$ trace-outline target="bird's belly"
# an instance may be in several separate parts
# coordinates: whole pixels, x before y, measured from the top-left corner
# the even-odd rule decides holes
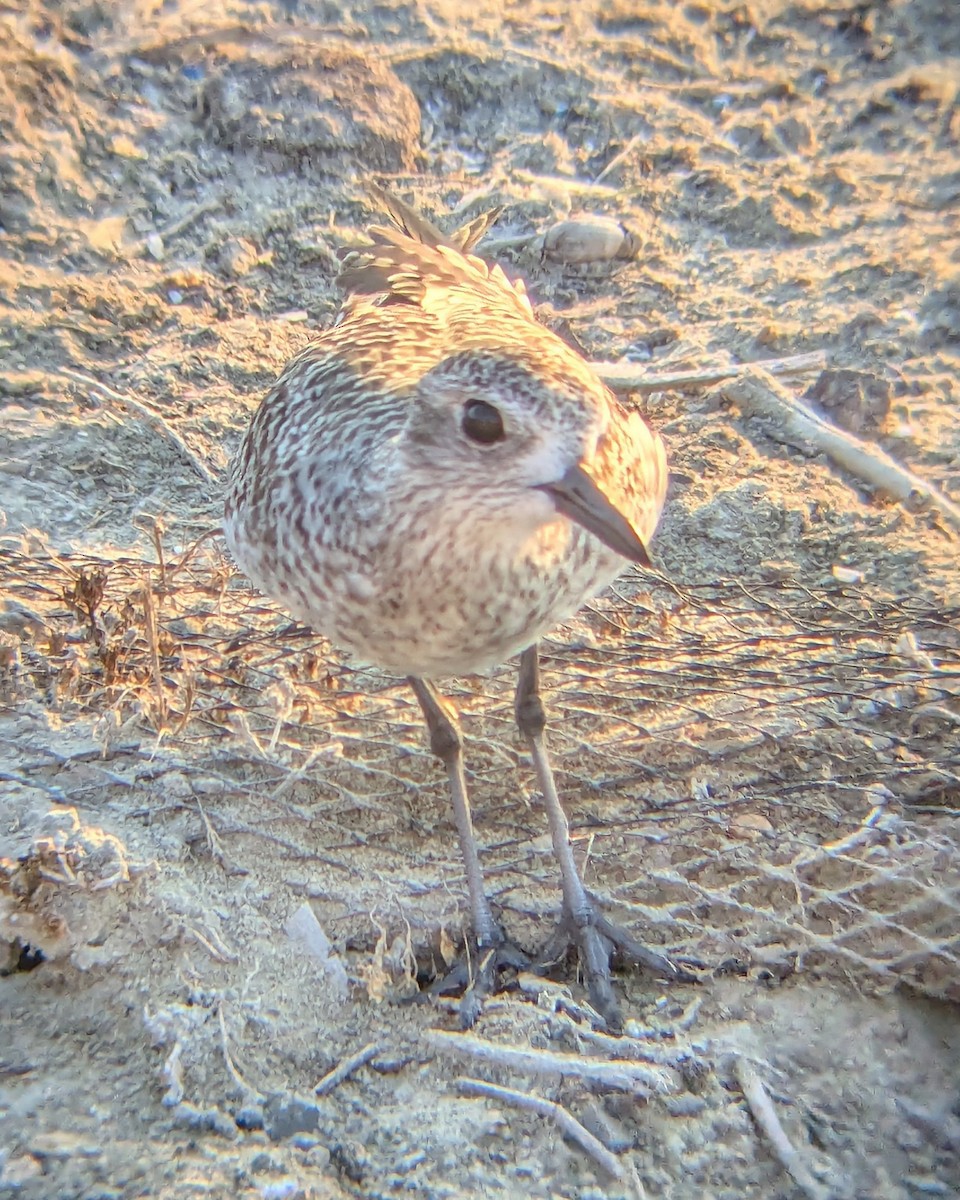
[[[360,657],[387,670],[430,678],[484,672],[523,650],[555,625],[571,616],[585,601],[619,572],[620,559],[611,568],[598,572],[597,562],[583,563],[579,569],[545,572],[522,569],[521,564],[494,582],[489,573],[411,578],[401,590],[377,590],[365,601],[353,604],[339,641]]]
[[[380,561],[368,567],[346,552],[303,557],[296,572],[279,568],[262,543],[246,546],[242,538],[230,537],[233,551],[244,571],[262,591],[279,599],[293,615],[360,660],[398,674],[435,678],[486,671],[524,649],[557,624],[571,616],[588,599],[613,579],[627,564],[589,535],[577,530],[564,558],[549,563],[519,556],[512,561],[487,562],[482,555],[473,561],[406,564]]]

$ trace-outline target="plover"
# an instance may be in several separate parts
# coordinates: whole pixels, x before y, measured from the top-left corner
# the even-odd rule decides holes
[[[608,963],[614,947],[667,977],[679,974],[673,964],[609,922],[581,883],[544,741],[545,713],[539,686],[538,639],[634,563],[649,565],[647,550],[664,502],[668,473],[663,443],[636,412],[626,410],[581,356],[536,319],[523,286],[470,252],[498,214],[488,213],[448,236],[392,195],[370,188],[392,217],[391,227],[372,227],[370,247],[346,255],[340,279],[346,297],[337,323],[295,357],[259,406],[232,465],[226,501],[225,535],[237,562],[256,586],[339,647],[389,672],[408,676],[426,719],[432,749],[447,769],[469,894],[478,965],[461,1007],[465,1024],[473,1021],[501,963],[512,956],[487,899],[469,805],[458,715],[434,684],[444,677],[481,672],[520,654],[515,719],[531,751],[562,881],[561,940],[577,947],[592,1002],[611,1027],[620,1024]]]

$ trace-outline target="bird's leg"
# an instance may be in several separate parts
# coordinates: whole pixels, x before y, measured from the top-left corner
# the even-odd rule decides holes
[[[409,680],[424,714],[430,738],[431,751],[444,763],[448,776],[454,813],[466,875],[474,933],[479,954],[478,966],[461,1003],[461,1022],[466,1027],[473,1024],[479,1014],[483,997],[492,991],[498,967],[502,965],[520,966],[528,964],[520,952],[507,944],[486,897],[476,838],[474,833],[463,762],[463,743],[456,711],[452,704],[441,697],[431,683],[411,675]]]
[[[443,762],[447,771],[455,817],[466,874],[474,932],[480,949],[496,945],[502,938],[486,897],[477,844],[473,828],[463,762],[463,743],[456,712],[452,705],[441,697],[429,682],[411,676],[409,681],[422,708],[429,733],[431,752]]]
[[[610,954],[615,947],[631,958],[673,979],[681,974],[669,960],[639,943],[628,932],[617,927],[601,913],[582,882],[570,844],[568,822],[559,800],[544,737],[546,714],[540,694],[538,645],[534,644],[525,651],[521,658],[515,705],[517,725],[529,746],[546,810],[555,854],[562,875],[563,911],[559,942],[547,952],[546,961],[554,961],[571,941],[576,944],[588,986],[591,1002],[611,1029],[618,1030],[621,1024],[618,1004],[612,987],[609,964]]]

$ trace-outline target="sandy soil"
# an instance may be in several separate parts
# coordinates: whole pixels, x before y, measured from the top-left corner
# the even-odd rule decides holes
[[[0,1193],[26,1197],[622,1197],[906,1199],[960,1195],[960,849],[960,580],[957,531],[944,507],[878,496],[813,447],[785,444],[775,424],[745,415],[721,384],[648,391],[634,398],[668,440],[674,487],[655,547],[659,575],[629,575],[546,646],[554,751],[577,847],[596,892],[641,936],[699,964],[699,982],[669,989],[625,965],[617,977],[631,1036],[616,1043],[593,1032],[573,967],[561,963],[551,984],[508,980],[474,1030],[484,1045],[576,1054],[581,1063],[642,1060],[654,1081],[616,1089],[455,1053],[431,1031],[457,1029],[455,1005],[422,994],[464,933],[464,886],[441,773],[428,755],[414,702],[398,682],[358,668],[253,593],[231,569],[217,535],[220,478],[244,423],[280,367],[336,313],[336,251],[370,220],[360,181],[373,174],[439,218],[505,207],[487,249],[526,280],[544,319],[574,334],[595,360],[633,362],[655,374],[821,351],[830,365],[789,381],[832,421],[960,502],[960,21],[953,0],[879,4],[437,3],[28,3],[0,6],[0,971]],[[487,679],[450,681],[465,714],[477,821],[505,928],[532,952],[547,939],[556,902],[555,876],[531,772],[511,724],[509,664]],[[540,241],[553,223],[581,211],[626,223],[635,253],[584,265],[550,259]],[[468,1075],[558,1102],[617,1156],[610,1172],[565,1138],[553,1119],[462,1092]],[[759,1076],[798,1156],[797,1183],[786,1174],[743,1097],[744,1067]],[[319,1097],[313,1088],[334,1065],[372,1044],[367,1063]]]

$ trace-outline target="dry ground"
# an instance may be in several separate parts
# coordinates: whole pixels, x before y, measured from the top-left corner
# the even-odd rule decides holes
[[[629,575],[546,648],[556,757],[577,844],[597,892],[646,938],[703,964],[699,983],[668,989],[628,967],[617,977],[634,1038],[615,1044],[592,1033],[573,971],[559,968],[560,989],[511,989],[489,1004],[475,1033],[486,1044],[576,1053],[581,1063],[645,1057],[657,1086],[612,1089],[453,1056],[428,1031],[457,1028],[454,1012],[417,992],[463,934],[464,888],[443,786],[410,696],[395,682],[346,662],[235,578],[216,536],[219,480],[244,422],[280,366],[335,314],[335,251],[369,220],[359,181],[373,174],[438,216],[505,206],[489,247],[596,360],[631,360],[655,373],[822,350],[830,367],[792,382],[836,422],[960,500],[960,20],[953,0],[888,3],[422,2],[161,4],[15,1],[0,8],[0,589],[0,1193],[28,1197],[623,1197],[909,1199],[960,1194],[960,849],[960,588],[957,531],[935,505],[890,503],[823,457],[741,412],[721,386],[666,390],[636,398],[668,441],[675,483],[655,549],[660,575]],[[465,710],[477,820],[505,927],[532,950],[546,938],[556,902],[555,877],[530,770],[510,724],[510,665],[486,679],[450,683]],[[641,252],[588,269],[542,259],[535,239],[573,210],[628,222]],[[553,1120],[460,1093],[467,1074],[560,1102],[616,1153],[618,1180],[563,1138]],[[753,1120],[740,1087],[745,1063],[763,1080],[807,1177],[793,1184]],[[372,1060],[320,1098],[313,1086],[335,1064],[372,1042]],[[326,958],[287,927],[305,902],[334,946]]]

